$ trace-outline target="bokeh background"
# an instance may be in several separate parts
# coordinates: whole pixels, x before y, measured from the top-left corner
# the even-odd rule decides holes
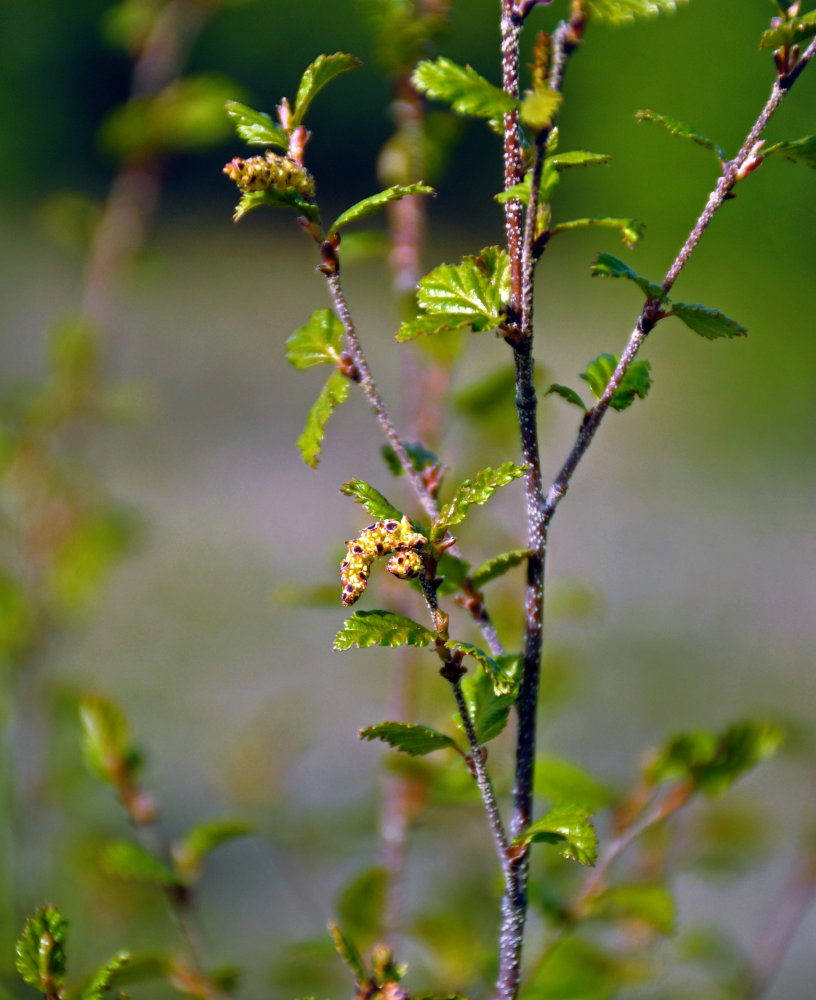
[[[38,651],[16,734],[20,793],[29,794],[12,863],[17,918],[42,899],[55,899],[72,922],[70,961],[78,973],[122,946],[147,950],[164,945],[174,932],[156,891],[119,882],[99,870],[98,845],[128,830],[109,789],[95,783],[81,765],[76,694],[99,690],[124,706],[148,761],[146,780],[163,804],[165,833],[174,837],[197,819],[227,813],[250,817],[259,832],[214,854],[201,890],[201,915],[216,960],[244,966],[243,996],[336,995],[348,986],[325,971],[322,934],[343,884],[376,861],[381,754],[355,731],[388,716],[392,670],[387,653],[330,653],[344,610],[308,605],[308,589],[333,581],[343,542],[365,523],[365,514],[337,491],[351,476],[371,480],[399,506],[412,503],[381,462],[376,428],[361,400],[352,398],[330,422],[321,467],[307,470],[294,445],[321,377],[292,371],[284,361],[284,339],[328,298],[311,247],[288,216],[259,212],[233,226],[235,193],[220,167],[244,148],[212,125],[213,145],[167,157],[156,216],[116,306],[104,350],[106,378],[126,385],[124,418],[69,443],[85,469],[138,528],[97,592],[56,626]],[[647,401],[608,419],[554,521],[549,569],[555,604],[547,636],[553,687],[545,711],[542,750],[578,761],[617,788],[630,782],[642,751],[684,727],[716,727],[751,713],[789,720],[800,733],[814,723],[816,344],[812,305],[816,259],[816,177],[803,166],[775,160],[765,164],[721,211],[676,288],[677,298],[718,307],[750,328],[745,340],[708,343],[678,324],[662,324],[646,347],[655,383]],[[771,59],[756,46],[772,9],[766,0],[695,0],[669,17],[615,30],[597,24],[568,68],[560,144],[613,155],[609,166],[566,174],[559,193],[558,216],[628,215],[647,223],[647,237],[632,253],[604,230],[561,237],[540,268],[537,336],[545,380],[580,386],[579,371],[600,351],[620,352],[641,303],[631,285],[589,280],[589,264],[597,250],[611,251],[656,280],[674,258],[717,177],[709,154],[633,117],[644,106],[689,122],[734,154],[764,102],[774,77]],[[48,344],[57,318],[78,308],[83,292],[83,222],[116,173],[110,113],[128,97],[132,64],[115,43],[117,9],[105,2],[30,0],[5,11],[0,177],[2,278],[0,368],[5,398],[47,379]],[[377,189],[374,159],[390,132],[389,87],[378,72],[370,38],[353,3],[306,0],[302,4],[231,3],[212,13],[184,59],[190,72],[212,75],[239,99],[270,112],[318,52],[354,51],[365,64],[315,101],[309,161],[329,213]],[[750,950],[814,806],[808,761],[790,752],[741,784],[718,814],[736,858],[753,862],[748,870],[693,858],[677,878],[681,926],[720,923]],[[462,946],[474,954],[491,946],[490,845],[476,808],[429,810],[408,851],[409,903],[419,927],[463,908]],[[429,210],[428,267],[501,240],[499,142],[476,123],[465,128]],[[405,398],[403,351],[391,341],[397,320],[385,264],[375,258],[347,267],[347,295],[378,382],[398,417]],[[517,457],[517,444],[501,411],[473,424],[451,408],[441,449],[452,483],[485,465]],[[491,0],[457,0],[439,50],[497,80],[497,17]],[[523,497],[512,487],[464,526],[459,540],[475,562],[521,543]],[[798,1000],[813,996],[816,917],[802,924],[772,998]],[[791,139],[816,132],[816,75],[807,70],[769,129],[769,139]],[[545,469],[554,475],[575,433],[577,411],[550,396],[541,403]],[[467,962],[439,964],[428,936],[416,935],[409,951],[421,987],[467,989]],[[503,343],[484,335],[468,340],[454,388],[464,389],[509,363]],[[421,682],[425,722],[444,725],[450,710],[431,668]],[[511,628],[518,581],[508,577],[491,595]],[[551,27],[567,6],[559,0],[531,17],[532,26]],[[386,584],[374,583],[368,607],[387,601]]]

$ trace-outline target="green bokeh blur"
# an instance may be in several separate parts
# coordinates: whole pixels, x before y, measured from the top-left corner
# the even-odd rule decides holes
[[[343,542],[365,523],[365,515],[336,489],[351,476],[370,480],[399,505],[411,505],[401,484],[387,480],[374,424],[359,398],[333,417],[318,473],[304,468],[293,445],[321,379],[287,368],[282,341],[328,298],[310,246],[287,216],[258,213],[233,227],[234,190],[220,173],[224,161],[245,151],[237,141],[170,162],[154,231],[135,269],[110,347],[112,377],[140,386],[146,403],[133,426],[104,433],[92,456],[106,485],[145,525],[139,550],[113,574],[96,608],[50,647],[39,670],[66,707],[49,747],[50,821],[19,849],[20,906],[54,898],[72,922],[76,968],[88,967],[118,947],[159,947],[173,931],[151,893],[113,882],[94,865],[95,847],[104,835],[127,833],[112,797],[81,770],[71,693],[98,689],[122,703],[149,758],[148,780],[163,802],[170,836],[198,817],[243,812],[257,821],[262,835],[222,850],[202,891],[203,920],[217,959],[249,967],[243,996],[326,994],[309,960],[292,983],[281,973],[279,957],[294,939],[320,936],[340,886],[376,859],[378,751],[356,739],[356,729],[388,717],[391,664],[385,652],[329,653],[343,610],[298,607],[292,592],[333,578]],[[685,726],[713,726],[756,712],[814,723],[816,620],[813,513],[816,478],[816,344],[813,303],[816,256],[816,174],[775,159],[752,176],[718,215],[676,288],[676,298],[720,308],[750,328],[746,340],[707,343],[674,321],[660,326],[646,347],[655,383],[648,401],[608,418],[554,523],[549,570],[554,593],[598,592],[584,617],[553,617],[549,637],[570,697],[546,713],[542,750],[576,759],[614,784],[625,786],[643,749]],[[645,221],[648,235],[634,253],[601,230],[558,238],[541,264],[537,354],[552,380],[580,387],[579,372],[600,351],[621,352],[641,302],[629,284],[589,280],[589,264],[597,250],[611,251],[657,281],[683,242],[717,177],[708,153],[633,118],[644,106],[689,122],[734,155],[768,95],[774,66],[756,43],[773,9],[767,0],[694,0],[671,17],[616,30],[594,25],[568,69],[560,146],[612,154],[609,167],[569,172],[560,187],[557,216],[626,215]],[[42,373],[46,330],[81,295],[82,261],[54,244],[42,222],[41,202],[63,190],[101,198],[115,169],[94,138],[103,119],[128,93],[128,61],[103,43],[101,29],[108,3],[31,0],[6,11],[0,177],[3,389]],[[375,156],[390,132],[388,91],[353,3],[319,0],[285,3],[232,3],[210,22],[191,54],[190,67],[234,80],[237,96],[266,111],[294,89],[304,66],[319,52],[353,51],[365,60],[315,103],[309,161],[329,214],[376,189]],[[748,947],[759,931],[812,793],[795,761],[784,759],[744,783],[771,821],[777,852],[736,884],[687,873],[678,879],[681,921],[721,921]],[[476,123],[467,128],[431,208],[427,267],[501,240],[499,141]],[[452,858],[491,865],[490,845],[477,812],[437,809],[418,833],[408,859],[410,905],[422,914],[443,891],[476,905],[448,876]],[[378,262],[348,267],[347,295],[377,378],[398,415],[407,395],[386,268]],[[497,80],[497,4],[491,0],[457,0],[439,51]],[[453,482],[487,464],[517,457],[513,435],[451,415],[442,452]],[[459,539],[475,561],[522,543],[522,491],[509,487],[494,509],[471,517]],[[770,141],[816,133],[816,70],[809,68],[769,127]],[[574,437],[577,412],[550,396],[541,403],[545,469],[553,475]],[[771,998],[810,999],[815,969],[812,914]],[[503,343],[484,335],[468,341],[458,388],[509,363]],[[425,721],[443,726],[450,712],[428,667]],[[462,980],[432,981],[433,955],[416,944],[410,952],[429,990],[455,989]],[[551,26],[566,10],[566,0],[533,13],[530,28]],[[488,595],[500,606],[517,594],[516,580]],[[384,584],[374,583],[367,607],[389,600]],[[494,915],[488,908],[480,921],[489,947]]]

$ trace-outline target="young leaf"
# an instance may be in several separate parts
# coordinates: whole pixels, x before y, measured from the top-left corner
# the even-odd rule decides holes
[[[285,208],[293,210],[313,222],[317,223],[319,219],[319,209],[317,205],[305,199],[293,188],[289,188],[282,192],[275,189],[252,191],[243,193],[233,215],[233,221],[238,222],[249,212],[264,205],[271,208]]]
[[[360,730],[359,737],[364,740],[381,740],[397,750],[412,756],[422,756],[441,749],[452,748],[459,749],[455,741],[448,736],[433,729],[422,725],[396,722],[385,722]]]
[[[434,189],[423,183],[416,183],[407,185],[395,185],[377,193],[356,203],[344,211],[329,228],[326,232],[336,232],[342,227],[353,221],[372,215],[384,208],[387,204],[411,195],[422,194],[434,195]]]
[[[105,994],[112,989],[121,972],[130,963],[130,954],[123,950],[111,958],[95,972],[87,984],[78,995],[78,1000],[103,1000]]]
[[[519,106],[519,116],[522,122],[534,132],[538,133],[550,126],[562,102],[562,94],[548,87],[542,87],[534,90],[526,95]]]
[[[630,248],[634,247],[643,236],[645,229],[645,225],[637,220],[625,218],[611,217],[586,217],[557,224],[551,228],[551,234],[554,235],[559,232],[580,228],[595,227],[614,228],[620,230],[623,242]]]
[[[378,521],[389,519],[401,520],[403,516],[402,512],[393,507],[387,499],[369,484],[361,480],[353,479],[340,487],[340,492],[347,496],[351,496],[359,503]]]
[[[525,175],[523,180],[507,189],[496,194],[494,198],[498,203],[503,205],[512,199],[516,198],[525,206],[529,205],[532,177],[532,173],[528,171]]]
[[[227,113],[235,126],[238,136],[252,146],[274,147],[287,151],[289,144],[289,137],[286,131],[266,113],[256,111],[246,105],[233,101],[226,101],[226,108]]]
[[[560,854],[567,859],[574,860],[584,865],[594,865],[597,855],[597,836],[587,811],[570,805],[555,806],[547,815],[529,825],[518,839],[523,844],[543,842],[557,845]]]
[[[368,975],[358,951],[354,944],[343,932],[337,923],[332,921],[328,924],[328,929],[340,957],[350,970],[358,983],[365,983],[368,979]]]
[[[609,406],[619,412],[629,407],[636,397],[645,398],[651,386],[650,363],[644,360],[637,360],[630,364],[620,384],[613,394]],[[586,370],[579,376],[587,381],[595,398],[600,399],[612,375],[616,369],[620,359],[618,355],[602,354],[588,364]]]
[[[471,581],[474,587],[479,588],[503,575],[512,568],[526,561],[530,553],[528,549],[518,549],[509,551],[486,561],[471,574]]]
[[[798,140],[779,142],[761,152],[762,160],[773,155],[780,155],[792,161],[801,163],[812,168],[816,168],[816,136],[808,136]],[[814,34],[816,34],[816,25],[814,25]]]
[[[356,646],[362,648],[376,645],[390,647],[403,645],[426,646],[433,640],[433,634],[421,625],[409,618],[381,610],[356,611],[344,624],[343,628],[336,636],[333,646],[335,650],[345,650]]]
[[[381,934],[389,877],[387,872],[382,867],[376,866],[365,869],[354,877],[342,890],[337,900],[336,911],[346,933],[362,948],[369,949],[375,944]]]
[[[674,12],[678,4],[685,0],[588,0],[588,7],[592,14],[600,19],[605,20],[613,24],[623,24],[632,22],[636,18],[640,18],[654,16],[661,13]]]
[[[360,65],[361,61],[354,56],[346,53],[338,52],[331,55],[320,55],[309,65],[303,74],[299,86],[292,115],[291,126],[295,128],[302,123],[305,114],[318,92],[335,77]]]
[[[403,446],[411,461],[413,468],[420,472],[427,468],[441,465],[439,457],[433,452],[428,449],[420,442],[403,442]],[[389,445],[383,445],[381,449],[382,457],[392,474],[396,477],[402,476],[404,470],[393,448]]]
[[[128,724],[123,712],[115,703],[98,694],[85,694],[80,701],[79,715],[82,729],[82,747],[84,759],[89,770],[102,781],[114,783],[123,777],[129,765],[135,763],[136,755],[131,747]]]
[[[553,394],[557,395],[586,412],[587,408],[581,397],[576,391],[569,387],[561,384],[552,383],[544,395],[548,395]]]
[[[16,969],[25,982],[45,995],[47,1000],[62,996],[65,976],[65,941],[67,922],[52,904],[38,908],[27,920],[22,932],[16,943]]]
[[[719,310],[708,308],[698,304],[689,304],[674,302],[667,314],[675,316],[696,333],[705,338],[711,340],[721,338],[731,338],[747,335],[747,330],[742,325],[728,317]]]
[[[555,153],[547,157],[546,162],[560,173],[569,168],[593,165],[605,165],[612,159],[610,154],[600,154],[583,151],[564,151],[566,152]]]
[[[315,311],[306,324],[296,329],[286,342],[286,357],[290,364],[299,369],[303,369],[322,363],[339,363],[343,345],[344,330],[342,324],[332,310],[326,308]]]
[[[494,495],[499,488],[510,483],[524,474],[526,467],[517,465],[512,462],[507,462],[495,469],[489,467],[480,471],[472,480],[467,480],[460,484],[451,500],[442,507],[438,518],[432,527],[432,538],[439,540],[450,526],[460,523],[465,517],[471,505],[483,505]]]
[[[497,694],[492,680],[484,670],[478,670],[474,673],[470,673],[462,679],[462,690],[476,733],[479,744],[484,744],[499,736],[507,724],[512,706],[516,698],[516,692],[501,695]]]
[[[655,301],[665,299],[665,292],[662,286],[638,274],[624,262],[609,253],[599,253],[591,266],[591,276],[611,277],[618,278],[623,277],[635,283],[643,292],[649,300]]]
[[[816,9],[797,16],[791,20],[785,21],[765,31],[761,37],[759,49],[773,49],[796,44],[816,34]]]
[[[187,885],[199,875],[201,864],[208,854],[218,847],[238,838],[249,835],[253,830],[252,825],[245,820],[233,818],[223,818],[206,821],[195,825],[182,840],[174,843],[171,850],[174,863],[183,876]]]
[[[515,109],[518,103],[515,98],[489,82],[469,66],[461,66],[442,56],[433,61],[423,60],[416,66],[411,81],[415,89],[431,98],[446,102],[459,114],[486,119],[497,119]]]
[[[643,109],[636,112],[635,117],[638,122],[647,121],[654,122],[661,125],[671,134],[689,140],[714,153],[722,165],[728,159],[722,148],[710,139],[686,124],[671,117],[662,115],[647,109]]]
[[[617,920],[636,921],[661,934],[668,936],[674,934],[676,927],[676,907],[673,895],[664,885],[657,883],[632,883],[612,886],[605,890],[592,904],[592,915]]]
[[[334,409],[348,398],[349,390],[349,380],[336,370],[329,377],[323,387],[320,394],[308,414],[305,427],[297,442],[298,447],[305,463],[313,468],[317,467],[321,452],[325,426]]]
[[[546,798],[556,804],[570,804],[591,813],[595,812],[609,805],[613,798],[611,791],[596,778],[574,763],[554,757],[538,757],[536,762],[534,791],[536,795]]]
[[[497,695],[505,695],[513,692],[519,680],[518,672],[519,664],[519,657],[508,654],[494,659],[479,648],[469,643],[456,640],[450,640],[445,643],[446,648],[458,650],[475,658],[484,671],[489,676]]]
[[[178,885],[178,880],[174,872],[159,859],[137,844],[127,840],[116,840],[107,844],[103,853],[103,864],[107,871],[124,879],[155,884],[165,887],[172,887]]]

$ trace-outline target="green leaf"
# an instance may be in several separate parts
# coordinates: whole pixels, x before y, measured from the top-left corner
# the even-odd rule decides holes
[[[713,141],[690,126],[674,118],[662,115],[647,109],[643,109],[636,112],[635,117],[638,122],[646,121],[653,122],[661,125],[671,134],[691,141],[715,154],[721,164],[727,160],[727,156],[723,149]]]
[[[636,988],[654,980],[655,970],[641,958],[633,958],[631,949],[606,950],[593,940],[569,933],[561,939],[532,973],[521,994],[521,1000],[611,1000],[644,992]],[[697,994],[695,1000],[703,1000]]]
[[[459,749],[455,741],[448,736],[424,725],[395,722],[385,722],[359,730],[360,740],[381,740],[397,750],[412,756],[423,756],[437,750],[451,748]]]
[[[127,840],[115,840],[106,845],[102,857],[103,865],[109,873],[128,880],[155,884],[165,887],[175,887],[179,882],[174,872],[159,859],[137,844]]]
[[[601,154],[584,151],[565,151],[550,155],[546,158],[546,162],[560,173],[567,169],[593,165],[606,165],[612,158],[610,154]]]
[[[625,218],[611,217],[587,217],[559,223],[552,227],[550,234],[554,235],[559,232],[588,227],[616,228],[621,232],[623,242],[630,248],[634,247],[644,235],[645,225],[637,220]]]
[[[343,628],[336,636],[333,646],[334,650],[345,650],[356,646],[362,648],[376,645],[390,647],[403,645],[426,646],[433,640],[433,634],[421,625],[409,618],[382,610],[356,611],[344,624]]]
[[[401,520],[404,514],[396,508],[381,494],[369,484],[364,481],[353,479],[339,487],[343,495],[354,497],[355,502],[359,503],[378,521],[390,519]]]
[[[226,108],[227,113],[235,126],[238,136],[252,146],[275,147],[287,152],[289,144],[289,137],[286,131],[266,113],[256,111],[246,105],[233,101],[226,101]]]
[[[120,973],[129,963],[131,959],[130,952],[123,951],[118,953],[101,966],[93,975],[87,984],[78,995],[78,1000],[103,1000],[104,995],[113,988],[115,983],[120,977]]]
[[[554,394],[559,396],[572,404],[577,406],[586,412],[587,408],[581,397],[576,391],[569,387],[561,384],[552,383],[544,395]]]
[[[243,193],[233,214],[233,221],[238,222],[249,212],[264,205],[273,209],[282,208],[291,209],[313,222],[317,223],[319,219],[319,209],[317,205],[305,199],[293,188],[288,188],[283,192],[273,189],[247,192]]]
[[[599,253],[591,266],[591,276],[612,277],[617,278],[624,277],[636,284],[650,301],[658,301],[665,298],[665,292],[662,285],[653,282],[637,273],[624,262],[609,253]]]
[[[644,360],[632,361],[618,387],[614,392],[609,405],[613,409],[620,411],[629,407],[636,397],[645,398],[651,386],[650,363]],[[589,385],[593,394],[598,400],[602,396],[620,360],[619,355],[609,354],[602,354],[588,364],[581,376]]]
[[[631,23],[634,19],[654,16],[663,13],[673,13],[679,4],[686,0],[587,0],[590,13],[600,19],[616,25]]]
[[[432,539],[439,540],[448,528],[463,521],[471,505],[482,505],[492,498],[499,488],[510,483],[524,474],[527,468],[508,461],[495,469],[489,467],[482,470],[471,480],[467,480],[460,484],[451,500],[443,506],[437,519],[432,527]]]
[[[298,447],[305,463],[313,468],[317,467],[321,452],[325,426],[334,409],[348,398],[349,390],[349,380],[339,372],[335,371],[329,377],[323,387],[320,394],[308,414],[305,427],[297,442]]]
[[[657,783],[673,780],[688,781],[707,794],[720,795],[739,777],[776,753],[785,737],[783,731],[773,723],[744,721],[732,725],[719,735],[704,731],[694,731],[677,735],[663,747],[647,769],[647,776],[650,781]]]
[[[471,565],[466,561],[452,555],[446,550],[442,555],[437,566],[437,576],[443,579],[437,590],[437,594],[442,595],[454,593],[459,589],[467,576]]]
[[[709,340],[721,338],[733,338],[739,336],[746,336],[747,329],[718,310],[705,307],[698,304],[689,304],[674,302],[667,314],[675,316],[696,333]]]
[[[415,183],[407,185],[394,185],[353,205],[344,211],[329,228],[327,232],[334,232],[351,222],[374,214],[390,203],[411,195],[424,194],[431,195],[435,193],[433,188],[423,183]]]
[[[761,152],[762,159],[775,155],[780,155],[792,161],[801,163],[812,168],[816,168],[816,136],[808,136],[797,140],[777,143]],[[814,26],[814,34],[816,34],[816,26]]]
[[[439,457],[433,452],[428,449],[420,442],[403,442],[403,446],[411,461],[411,464],[416,471],[420,472],[427,468],[441,465]],[[389,445],[384,445],[381,449],[382,456],[389,469],[395,477],[401,476],[404,470],[393,448]]]
[[[307,67],[300,81],[292,115],[291,125],[293,129],[301,124],[307,110],[319,91],[337,76],[361,65],[361,60],[350,54],[338,52],[331,55],[320,55]]]
[[[370,949],[382,936],[385,916],[387,892],[389,881],[387,870],[377,866],[365,869],[354,877],[342,890],[337,900],[336,911],[347,934],[364,949]]]
[[[522,844],[541,842],[555,844],[563,857],[576,861],[584,865],[594,865],[597,855],[597,836],[587,811],[568,805],[559,805],[550,810],[545,816],[531,824],[517,840]]]
[[[498,203],[503,205],[516,197],[525,206],[529,206],[532,178],[532,172],[528,171],[525,175],[523,180],[507,189],[496,194],[494,198]]]
[[[611,791],[599,780],[574,763],[559,758],[541,756],[536,761],[534,791],[536,795],[546,798],[555,804],[569,804],[583,810],[593,813],[609,805],[613,798]]]
[[[501,695],[497,694],[492,678],[482,669],[468,674],[462,679],[462,691],[475,729],[478,742],[482,745],[496,738],[506,727],[511,709],[516,699],[517,691]],[[457,723],[461,728],[461,720],[456,716]],[[515,657],[517,665],[520,658]]]
[[[530,553],[528,549],[518,549],[506,552],[486,561],[471,574],[471,581],[474,587],[479,588],[503,575],[512,568],[526,561]]]
[[[38,908],[27,920],[21,934],[16,943],[16,969],[25,982],[49,998],[62,995],[65,976],[65,951],[64,946],[68,922],[52,904]]]
[[[131,746],[129,728],[126,718],[120,707],[110,700],[98,694],[85,694],[80,700],[79,713],[82,732],[82,750],[86,765],[93,775],[103,781],[114,784],[121,780],[136,761],[136,754]]]
[[[458,650],[476,659],[484,671],[489,677],[498,696],[512,693],[517,686],[519,679],[518,673],[519,663],[519,657],[509,654],[496,658],[489,655],[479,648],[469,643],[457,640],[450,640],[445,643],[446,648]]]
[[[331,309],[326,308],[315,311],[306,324],[296,329],[286,342],[286,357],[290,364],[299,369],[303,369],[322,363],[339,364],[343,345],[344,330],[341,322]]]
[[[254,831],[252,825],[244,820],[236,818],[218,818],[196,824],[183,839],[173,844],[171,851],[175,866],[184,879],[186,885],[199,876],[202,861],[216,848],[231,841],[249,835]]]
[[[614,920],[636,921],[666,936],[674,934],[676,927],[676,907],[674,897],[665,885],[657,883],[633,883],[613,886],[607,889],[592,904],[592,915]]]
[[[519,107],[519,117],[523,123],[536,133],[540,132],[551,125],[553,120],[559,109],[563,99],[560,93],[548,87],[542,87],[534,90],[524,97]]]
[[[796,44],[816,34],[816,9],[783,22],[765,31],[761,37],[759,49],[773,49]]]
[[[411,81],[416,90],[430,98],[447,102],[458,114],[487,119],[496,119],[513,110],[519,105],[515,98],[489,82],[469,66],[461,66],[442,56],[433,61],[423,60],[414,69]]]
[[[328,929],[338,953],[340,957],[352,973],[357,982],[363,983],[368,981],[368,975],[358,951],[354,944],[343,932],[338,924],[332,921],[328,924]]]

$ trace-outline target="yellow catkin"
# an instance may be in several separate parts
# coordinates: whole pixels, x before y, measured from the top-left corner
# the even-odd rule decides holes
[[[355,603],[366,589],[372,563],[381,556],[393,554],[387,567],[394,575],[406,579],[418,576],[422,569],[422,560],[418,553],[427,543],[427,538],[414,530],[406,515],[400,521],[390,519],[375,523],[363,529],[358,537],[347,542],[347,555],[340,565],[340,576],[343,587],[342,598],[344,605],[349,606]]]
[[[222,170],[238,187],[244,193],[274,189],[281,193],[293,190],[306,199],[313,199],[315,192],[315,184],[313,176],[301,165],[288,157],[275,154],[267,150],[263,156],[256,156],[245,159],[235,157]]]

